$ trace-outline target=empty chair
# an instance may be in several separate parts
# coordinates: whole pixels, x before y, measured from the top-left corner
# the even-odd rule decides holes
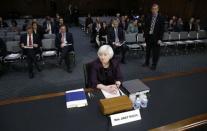
[[[7,53],[8,53],[4,59],[4,62],[13,62],[21,59],[21,53],[22,51],[19,45],[19,41],[7,41],[6,43],[6,47]]]
[[[20,35],[26,34],[28,32],[24,31],[22,31],[21,30]]]
[[[54,34],[44,34],[44,39],[55,39],[56,35]]]
[[[169,41],[165,41],[166,47],[166,53],[177,54],[177,43],[179,40],[179,33],[177,32],[170,32],[169,37]]]
[[[179,35],[179,41],[177,41],[178,49],[183,49],[184,47],[184,53],[188,54],[187,53],[187,49],[188,43],[186,42],[188,39],[188,32],[180,32]]]
[[[199,31],[197,36],[198,40],[194,40],[198,43],[207,43],[207,32],[205,31]]]
[[[129,47],[129,51],[132,52],[132,51],[135,52],[133,51],[137,52],[139,52],[137,51],[141,49],[140,45],[138,45],[137,40],[137,33],[125,33],[125,40],[128,47]]]
[[[6,35],[9,36],[13,36],[18,35],[18,32],[7,32]]]
[[[146,48],[146,44],[144,36],[142,33],[138,33],[137,38],[137,42],[143,49],[144,51]]]
[[[14,41],[20,41],[20,35],[15,35],[14,37]]]
[[[196,41],[194,40],[197,40],[197,32],[195,31],[190,31],[188,35],[188,40],[184,41],[186,42],[189,49],[191,48],[189,47],[195,47],[192,49],[195,49],[196,45]]]
[[[162,40],[162,43],[160,44],[161,48],[162,46],[165,54],[165,56],[167,52],[166,48],[167,50],[167,44],[170,40],[170,36],[169,32],[164,32]]]
[[[44,57],[57,56],[57,51],[55,45],[55,40],[53,39],[42,39],[42,51],[43,49],[42,55],[43,59]]]
[[[126,43],[131,44],[137,43],[137,33],[125,33],[125,39]]]
[[[199,31],[197,35],[197,38],[199,39],[195,40],[196,44],[197,46],[198,44],[198,48],[199,46],[202,50],[202,48],[205,49],[207,42],[207,32],[205,31]]]

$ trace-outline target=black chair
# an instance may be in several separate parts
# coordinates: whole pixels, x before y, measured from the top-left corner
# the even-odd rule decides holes
[[[85,88],[90,88],[91,84],[90,79],[90,73],[92,65],[92,62],[90,62],[83,65],[84,76]]]

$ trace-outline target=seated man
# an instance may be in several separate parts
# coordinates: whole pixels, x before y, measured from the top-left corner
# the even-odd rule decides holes
[[[57,34],[55,42],[56,46],[61,53],[61,56],[59,61],[59,65],[61,65],[63,58],[65,61],[65,63],[67,67],[67,70],[70,74],[72,71],[70,67],[69,52],[74,51],[73,42],[73,38],[72,33],[66,32],[66,27],[65,25],[61,25],[60,28],[60,32],[61,33]]]
[[[6,49],[6,45],[2,38],[0,38],[0,57],[4,57],[3,58],[5,57],[7,53]]]
[[[33,34],[33,30],[31,25],[28,25],[27,29],[27,33],[22,35],[20,38],[20,46],[23,50],[23,54],[26,55],[28,65],[29,77],[29,78],[33,78],[34,76],[33,69],[33,65],[34,63],[36,67],[39,72],[41,71],[41,70],[38,65],[37,63],[36,56],[36,50],[38,49],[40,41],[39,43],[39,41],[37,37]]]
[[[4,28],[9,26],[8,25],[6,22],[4,22],[2,17],[0,17],[0,28]]]
[[[98,59],[97,59],[92,62],[92,66],[90,71],[90,82],[89,86],[100,89],[104,90],[109,93],[114,94],[118,93],[117,92],[117,87],[118,89],[121,85],[122,79],[122,75],[120,69],[119,62],[114,59],[112,59],[114,54],[113,50],[110,45],[104,45],[100,47],[97,54],[98,54]]]
[[[124,32],[122,28],[118,27],[119,25],[119,24],[118,20],[113,20],[112,23],[112,27],[109,29],[108,34],[108,40],[110,45],[111,45],[117,55],[120,51],[122,55],[121,61],[124,65],[125,63],[125,55],[128,49],[128,47],[124,44],[125,42],[125,37]]]
[[[55,30],[54,23],[53,23],[51,18],[48,16],[47,16],[45,21],[43,23],[43,29],[45,34],[54,34],[55,32],[54,33]]]

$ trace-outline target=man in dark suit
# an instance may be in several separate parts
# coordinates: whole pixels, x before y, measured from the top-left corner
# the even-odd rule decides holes
[[[43,23],[43,29],[46,34],[51,34],[55,33],[55,29],[54,24],[49,16],[47,16],[45,21]]]
[[[112,26],[108,31],[108,41],[109,43],[112,47],[115,53],[117,54],[121,52],[122,56],[121,61],[124,65],[125,63],[125,55],[128,49],[128,47],[124,44],[125,42],[125,37],[123,29],[120,27],[119,26],[119,22],[117,20],[113,20],[112,22]]]
[[[20,46],[23,50],[23,54],[26,55],[28,65],[29,77],[29,78],[33,78],[34,77],[33,68],[33,64],[34,64],[39,72],[41,71],[41,70],[38,65],[37,62],[35,55],[36,57],[36,50],[38,49],[40,41],[39,43],[39,41],[36,35],[33,34],[33,30],[31,25],[28,25],[27,29],[27,33],[22,35],[20,38]]]
[[[2,17],[0,17],[0,28],[4,28],[9,26],[8,25],[6,22],[4,22]]]
[[[159,6],[157,4],[153,4],[151,9],[152,13],[150,15],[146,16],[144,26],[144,35],[146,43],[146,59],[144,65],[143,63],[143,67],[149,66],[150,62],[150,57],[152,51],[152,64],[151,69],[154,70],[156,69],[159,58],[160,50],[160,44],[163,36],[164,30],[164,18],[158,13],[159,11]]]
[[[60,27],[61,25],[65,25],[66,29],[66,32],[68,32],[69,25],[68,27],[67,23],[66,25],[63,18],[61,16],[59,19],[55,24],[55,34],[58,34],[59,32]]]
[[[63,59],[64,61],[65,59],[65,63],[67,68],[67,70],[70,74],[72,71],[70,67],[69,52],[74,51],[73,42],[73,38],[72,33],[66,32],[66,27],[65,25],[61,25],[60,28],[60,32],[61,33],[57,34],[55,42],[56,46],[61,53],[61,56],[59,61],[59,65],[61,65]]]

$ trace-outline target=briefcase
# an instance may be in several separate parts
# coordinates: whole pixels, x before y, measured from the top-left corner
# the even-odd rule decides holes
[[[132,103],[130,99],[129,100],[128,96],[119,96],[121,97],[117,97],[105,99],[101,99],[100,102],[100,107],[101,111],[104,115],[108,115],[124,111],[127,111],[132,109]]]

